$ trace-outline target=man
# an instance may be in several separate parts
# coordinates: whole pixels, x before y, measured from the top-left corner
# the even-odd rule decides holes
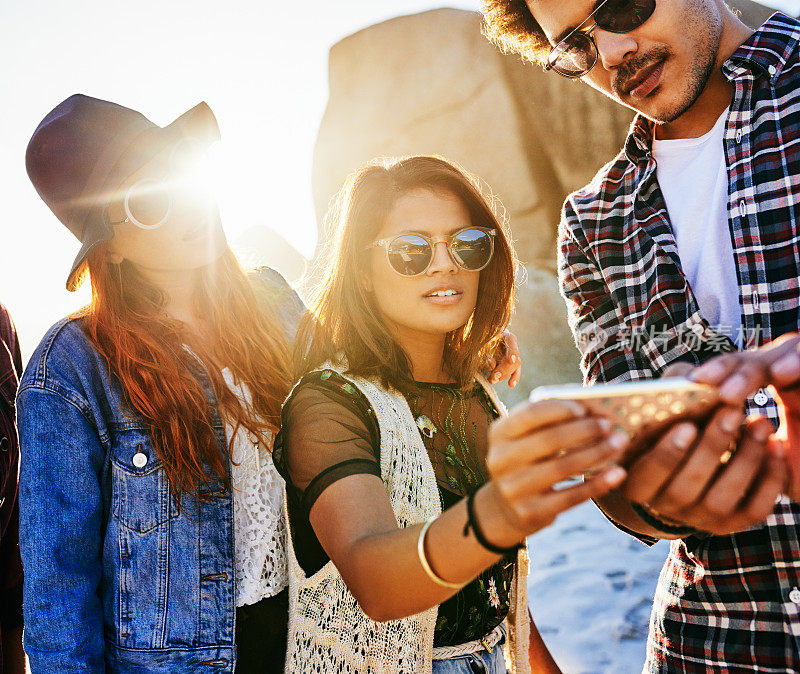
[[[566,199],[559,235],[559,276],[587,383],[642,379],[684,373],[720,353],[761,346],[800,328],[800,236],[800,22],[778,14],[753,32],[720,0],[485,0],[486,33],[500,45],[565,76],[578,78],[638,113],[622,152],[586,186]],[[777,421],[778,407],[763,387],[748,397],[752,382],[770,383],[770,376],[737,381],[731,372],[704,372],[700,379],[720,381],[726,406],[701,429],[679,423],[629,467],[629,478],[619,491],[599,504],[610,518],[645,542],[674,538],[656,593],[645,670],[651,672],[800,672],[800,505],[784,496],[764,511],[777,455],[765,454],[757,471],[736,440],[738,404],[747,398],[747,411]],[[747,424],[747,432],[760,437],[770,432],[758,421]],[[784,476],[781,491],[799,494]],[[762,513],[768,516],[764,524],[749,529]]]
[[[20,557],[18,535],[18,463],[19,455],[15,422],[15,410],[14,403],[17,386],[22,370],[20,351],[14,326],[4,306],[0,303],[0,674],[24,674],[25,666],[22,641],[22,568]]]

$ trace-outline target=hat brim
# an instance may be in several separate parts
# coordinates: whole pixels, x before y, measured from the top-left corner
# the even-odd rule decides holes
[[[66,282],[66,289],[73,293],[80,285],[84,265],[90,253],[96,246],[113,238],[113,231],[109,228],[99,229],[94,229],[95,235],[85,240],[82,244],[81,248],[74,261]]]
[[[169,146],[184,138],[190,137],[207,147],[220,140],[220,132],[217,120],[212,110],[205,102],[201,102],[164,127],[155,126],[146,129],[136,136],[126,152],[120,157],[110,172],[101,189],[101,193],[110,193],[116,191],[130,176]],[[85,220],[84,231],[94,233],[84,239],[67,278],[66,287],[69,292],[75,291],[80,284],[81,271],[88,256],[96,246],[113,238],[114,234],[112,226],[106,221],[106,203],[100,203],[90,209]],[[136,155],[133,161],[131,155]]]

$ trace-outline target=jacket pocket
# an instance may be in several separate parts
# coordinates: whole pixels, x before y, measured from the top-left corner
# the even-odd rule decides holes
[[[113,441],[112,466],[113,464],[112,514],[125,528],[141,533],[147,533],[179,515],[177,504],[169,488],[169,484],[165,471],[152,446],[148,429],[126,429],[116,433]]]

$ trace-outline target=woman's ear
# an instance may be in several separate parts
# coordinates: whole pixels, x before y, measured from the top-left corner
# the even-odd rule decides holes
[[[106,257],[107,261],[111,264],[120,264],[125,259],[122,255],[110,249],[106,250]]]

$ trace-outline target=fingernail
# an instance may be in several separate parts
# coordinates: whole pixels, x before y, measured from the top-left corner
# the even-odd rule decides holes
[[[576,401],[566,399],[562,401],[568,408],[570,408],[575,416],[583,416],[587,413],[585,407]]]
[[[714,379],[725,374],[726,368],[722,363],[712,361],[707,363],[692,371],[688,376],[692,379],[705,378]]]
[[[765,425],[759,424],[752,430],[752,435],[756,441],[761,442],[765,442],[772,432],[770,428]]]
[[[795,377],[800,376],[800,359],[797,353],[792,353],[783,356],[770,367],[771,372],[776,375],[786,377]]]
[[[694,439],[696,434],[693,426],[686,424],[679,427],[675,432],[673,439],[678,448],[683,449],[688,449],[688,448]]]
[[[604,433],[608,433],[612,428],[612,424],[610,420],[606,418],[600,418],[598,422],[601,428]]]
[[[517,356],[513,354],[512,354],[510,359],[512,363],[516,363],[517,361]]]
[[[622,449],[628,445],[630,438],[627,433],[621,431],[617,431],[608,439],[608,444],[615,449]]]
[[[747,390],[747,379],[742,375],[738,375],[738,374],[728,379],[720,389],[720,397],[731,400],[746,396]]]
[[[613,466],[607,470],[603,477],[604,481],[609,484],[617,484],[625,478],[627,474],[623,468],[619,466]]]
[[[743,416],[741,412],[734,410],[725,413],[720,420],[720,426],[722,430],[728,433],[732,433],[736,431],[741,424]]]
[[[515,382],[509,384],[510,388],[515,388],[517,384],[516,380]]]

